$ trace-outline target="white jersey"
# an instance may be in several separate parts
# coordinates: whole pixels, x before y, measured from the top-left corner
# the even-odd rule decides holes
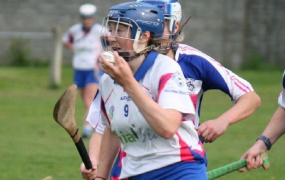
[[[254,91],[250,83],[240,77],[224,67],[217,61],[200,51],[190,46],[182,44],[180,44],[175,54],[175,59],[181,67],[185,77],[189,91],[191,92],[191,97],[193,102],[196,109],[196,114],[195,123],[196,127],[199,126],[200,120],[200,110],[203,97],[204,93],[209,90],[216,89],[220,90],[229,95],[234,103],[238,100],[238,98],[246,93]]]
[[[283,91],[281,92],[279,97],[278,100],[279,105],[283,107],[284,109],[285,107],[285,70],[283,76],[282,81]]]
[[[105,126],[102,123],[100,111],[100,104],[101,96],[99,92],[98,90],[93,101],[89,109],[89,111],[86,119],[95,130],[98,133],[102,135],[104,131]]]
[[[167,56],[161,55],[151,51],[140,67],[135,75],[136,79],[145,93],[155,101],[162,107],[166,109],[174,109],[184,114],[181,125],[176,134],[171,139],[166,139],[158,135],[149,125],[133,101],[120,85],[117,84],[106,74],[101,78],[99,87],[101,95],[101,115],[103,124],[110,127],[112,132],[116,134],[120,139],[122,150],[126,155],[122,160],[122,169],[120,179],[144,173],[156,169],[161,168],[174,163],[184,161],[197,161],[200,163],[206,163],[205,155],[203,146],[199,139],[198,135],[192,120],[194,112],[194,108],[189,96],[189,94],[183,74],[178,64]]]
[[[235,103],[241,96],[249,92],[254,91],[250,83],[244,79],[240,77],[228,69],[224,67],[217,61],[200,51],[190,46],[180,43],[175,55],[175,59],[181,67],[185,77],[188,88],[191,93],[191,97],[196,111],[195,116],[195,127],[199,126],[200,122],[200,110],[204,93],[209,90],[216,89],[222,91],[230,96],[231,100]],[[94,115],[97,111],[97,115],[95,115],[91,118],[87,119],[90,123],[96,125],[95,131],[103,135],[104,126],[103,128],[99,120],[98,114],[99,110],[95,110],[96,106],[91,105],[90,110]],[[100,94],[96,98],[100,99]]]
[[[91,28],[89,32],[85,32],[83,29],[82,24],[76,24],[71,27],[64,35],[62,38],[63,43],[69,42],[73,44],[74,52],[73,60],[72,62],[74,69],[81,70],[92,70],[96,67],[99,56],[102,53],[103,49],[101,42],[101,36],[103,31],[103,27],[99,24],[95,23]]]

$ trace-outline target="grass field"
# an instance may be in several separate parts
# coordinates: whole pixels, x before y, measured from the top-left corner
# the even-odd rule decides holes
[[[47,176],[52,176],[54,180],[76,180],[81,179],[79,168],[81,161],[76,149],[71,139],[65,131],[60,126],[56,124],[52,117],[53,108],[55,103],[64,90],[72,83],[72,69],[66,66],[63,70],[62,85],[60,89],[49,89],[48,80],[49,69],[45,68],[14,68],[0,67],[0,180],[39,180]],[[256,138],[263,130],[277,106],[277,97],[281,89],[280,83],[282,71],[264,72],[245,71],[247,72],[238,72],[239,75],[249,80],[262,99],[262,106],[251,117],[244,121],[237,124],[232,125],[225,134],[213,143],[205,145],[209,161],[208,170],[216,168],[228,163],[238,160],[243,153],[253,144]],[[261,169],[243,173],[234,172],[219,179],[244,180],[280,180],[284,179],[284,174],[285,166],[283,149],[285,148],[284,138],[281,138],[273,147],[269,152],[271,167],[267,172]],[[216,117],[231,105],[228,97],[218,91],[206,92],[202,108],[202,121]],[[83,103],[78,95],[76,107],[76,117],[79,128],[82,126],[83,112]],[[86,146],[89,141],[85,141]]]

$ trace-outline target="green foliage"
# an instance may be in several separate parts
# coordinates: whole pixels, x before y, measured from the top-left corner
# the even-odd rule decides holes
[[[15,38],[16,39],[12,39],[11,42],[10,46],[7,52],[6,52],[8,60],[8,66],[23,67],[31,67],[29,66],[38,67],[47,67],[49,61],[44,59],[40,59],[32,58],[31,55],[31,51],[29,47],[29,42],[27,39],[23,39]]]
[[[270,63],[266,63],[262,56],[260,54],[254,53],[244,62],[243,63],[241,69],[244,70],[277,70],[281,68],[279,66]]]
[[[52,115],[53,107],[57,100],[63,92],[72,82],[72,74],[73,72],[71,67],[63,67],[62,74],[62,86],[55,90],[48,87],[49,68],[34,68],[0,67],[0,107],[1,111],[0,116],[0,140],[1,144],[0,157],[0,180],[39,180],[48,176],[52,176],[54,180],[75,180],[82,179],[78,170],[81,161],[73,142],[65,130],[54,121]],[[232,162],[238,160],[243,153],[252,145],[263,130],[273,113],[277,107],[277,98],[281,90],[281,82],[282,71],[242,71],[237,73],[251,82],[256,91],[262,99],[262,106],[248,119],[230,126],[225,134],[212,143],[205,144],[205,147],[209,161],[208,166],[208,171]],[[219,179],[222,180],[277,180],[284,179],[284,172],[285,163],[283,159],[285,145],[283,136],[272,148],[268,153],[271,166],[269,170],[265,171],[261,168],[248,172],[242,173],[234,172]],[[210,91],[205,94],[202,106],[201,117],[202,122],[210,119],[214,119],[231,106],[230,98],[222,93],[217,91]],[[84,107],[78,92],[76,107],[76,118],[79,129],[82,130],[84,111]],[[86,146],[89,141],[85,141]]]
[[[28,42],[28,40],[20,39],[12,39],[12,41],[8,51],[7,55],[10,60],[10,61],[9,65],[18,66],[29,66],[30,62],[29,63],[30,54],[30,50],[27,46]]]

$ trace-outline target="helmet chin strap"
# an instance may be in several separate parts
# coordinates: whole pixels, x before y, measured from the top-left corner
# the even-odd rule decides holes
[[[141,56],[142,55],[146,54],[150,51],[156,48],[157,46],[153,44],[144,48],[139,48],[139,38],[141,34],[141,30],[142,29],[138,28],[136,33],[133,45],[134,52],[137,54],[133,56],[130,56],[129,52],[120,52],[119,55],[123,57],[127,62],[131,61]]]
[[[136,53],[136,55],[132,56],[130,56],[129,52],[118,52],[118,54],[124,58],[127,62],[131,61],[141,56],[141,55],[145,55],[146,54],[150,51],[156,48],[157,48],[157,46],[153,44],[149,46],[143,49],[143,50],[139,52],[135,51]]]

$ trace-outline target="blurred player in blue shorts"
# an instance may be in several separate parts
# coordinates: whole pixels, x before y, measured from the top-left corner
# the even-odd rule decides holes
[[[80,93],[84,102],[85,110],[85,114],[84,118],[86,117],[91,104],[98,87],[99,80],[100,76],[100,71],[98,64],[98,58],[103,50],[100,38],[103,31],[102,26],[99,24],[95,23],[96,6],[92,4],[84,4],[80,6],[79,11],[81,22],[72,26],[63,36],[62,40],[64,44],[68,49],[72,50],[74,54],[72,63],[74,70],[74,82],[80,90]],[[88,122],[84,121],[83,137],[88,137],[92,134],[93,129]]]

